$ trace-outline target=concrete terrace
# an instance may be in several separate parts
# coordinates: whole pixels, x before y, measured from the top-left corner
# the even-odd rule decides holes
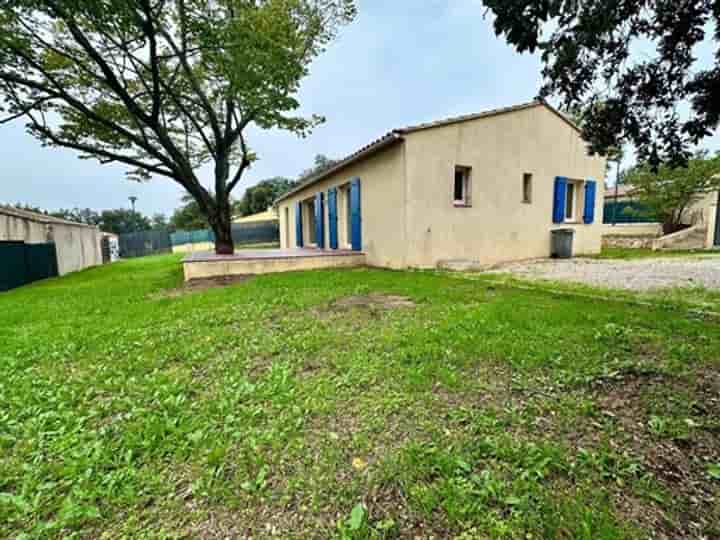
[[[186,280],[215,278],[225,276],[249,275],[329,268],[352,267],[363,266],[365,262],[365,254],[361,252],[348,250],[328,250],[312,248],[299,248],[295,249],[275,249],[241,250],[232,255],[219,255],[213,252],[197,252],[189,254],[182,261]]]

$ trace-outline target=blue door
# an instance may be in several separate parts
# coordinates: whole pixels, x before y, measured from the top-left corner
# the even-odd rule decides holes
[[[351,181],[350,192],[351,218],[351,243],[353,251],[362,251],[362,225],[361,202],[361,182],[359,178],[356,178]]]
[[[314,209],[315,211],[316,243],[318,248],[323,249],[325,246],[324,223],[324,196],[322,192],[316,194],[315,199],[315,205]]]
[[[296,227],[296,247],[302,248],[304,244],[303,239],[302,214],[302,204],[299,202],[297,202],[295,207]]]
[[[338,225],[337,202],[337,188],[331,188],[328,192],[328,206],[329,228],[329,244],[331,249],[338,249]]]

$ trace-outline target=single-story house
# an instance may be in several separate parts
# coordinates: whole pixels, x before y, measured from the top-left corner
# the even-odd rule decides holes
[[[28,244],[36,244],[51,243],[55,245],[57,256],[57,269],[60,276],[65,274],[92,266],[103,264],[101,243],[103,234],[97,227],[66,220],[9,206],[0,206],[0,241],[21,242]]]
[[[595,254],[601,250],[603,200],[606,158],[590,154],[578,128],[564,115],[543,101],[535,102],[394,130],[323,172],[311,178],[278,199],[281,249],[314,248],[330,251],[354,250],[364,253],[368,265],[392,268],[430,268],[459,265],[485,265],[508,261],[551,256],[551,230],[573,229],[575,254]]]

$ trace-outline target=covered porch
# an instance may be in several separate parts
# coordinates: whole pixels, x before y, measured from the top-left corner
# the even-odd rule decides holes
[[[183,265],[185,281],[214,278],[226,276],[237,276],[331,268],[342,268],[363,266],[365,262],[365,256],[363,252],[348,250],[329,250],[314,248],[296,248],[294,249],[275,249],[241,250],[232,255],[219,255],[212,252],[198,252],[189,254],[182,261]]]

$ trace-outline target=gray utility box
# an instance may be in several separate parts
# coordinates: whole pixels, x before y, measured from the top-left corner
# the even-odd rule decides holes
[[[551,231],[551,255],[553,258],[568,259],[573,257],[573,243],[575,232],[573,229],[559,229]]]

